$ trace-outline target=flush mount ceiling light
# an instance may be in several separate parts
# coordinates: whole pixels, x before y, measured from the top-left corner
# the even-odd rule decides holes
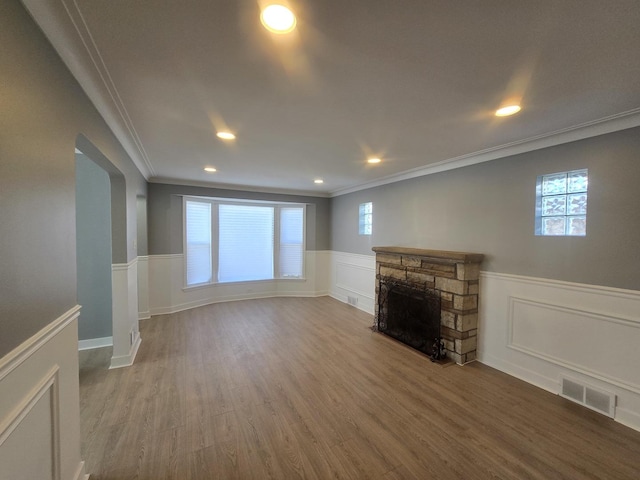
[[[221,131],[216,134],[218,138],[225,140],[233,140],[237,137],[232,133],[227,131]]]
[[[204,170],[205,171],[209,173],[214,173],[218,170],[216,168],[212,167],[205,167]]]
[[[376,164],[381,163],[381,159],[376,157],[372,157],[367,159],[367,163],[372,164]]]
[[[294,30],[296,26],[296,18],[292,11],[283,5],[273,4],[263,9],[260,16],[261,21],[264,27],[272,33],[281,34],[287,34]]]
[[[495,115],[501,117],[505,116],[509,116],[518,113],[521,109],[522,108],[518,105],[510,105],[508,106],[502,107],[495,112]]]
[[[316,184],[322,184],[325,182],[321,179],[315,179],[314,182]]]

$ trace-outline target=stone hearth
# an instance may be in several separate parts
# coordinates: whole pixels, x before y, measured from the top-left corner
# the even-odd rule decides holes
[[[375,312],[377,320],[379,311],[378,295],[380,290],[380,279],[389,278],[405,283],[409,287],[433,289],[439,292],[441,300],[441,335],[445,345],[447,357],[459,364],[463,364],[476,360],[478,319],[478,302],[480,266],[484,256],[482,254],[398,247],[373,247],[376,254],[376,293]]]

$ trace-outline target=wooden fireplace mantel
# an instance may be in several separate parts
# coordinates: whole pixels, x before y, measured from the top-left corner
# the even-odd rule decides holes
[[[420,257],[434,260],[434,263],[481,263],[484,258],[483,254],[463,252],[438,250],[424,249],[406,247],[390,246],[380,246],[371,248],[377,254],[383,254],[402,255]]]

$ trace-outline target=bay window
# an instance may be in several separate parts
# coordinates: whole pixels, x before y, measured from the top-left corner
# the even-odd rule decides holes
[[[196,197],[184,197],[184,231],[186,287],[208,284],[279,279],[300,279],[304,277],[304,251],[305,207],[299,204],[254,202]]]

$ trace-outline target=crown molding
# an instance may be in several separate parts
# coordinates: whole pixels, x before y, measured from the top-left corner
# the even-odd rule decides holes
[[[370,182],[330,191],[328,196],[335,197],[371,188],[468,166],[558,145],[640,126],[640,107],[628,111],[552,132],[452,158],[431,164],[384,177]]]
[[[44,2],[40,0],[23,0],[24,5],[50,42],[54,47],[69,70],[116,138],[142,175],[147,178],[155,174],[149,158],[110,73],[76,1],[70,0],[59,0],[55,2]],[[77,44],[78,38],[81,44],[75,49],[69,46]]]
[[[216,183],[197,181],[184,180],[161,177],[151,177],[148,181],[149,183],[199,187],[214,189],[229,190],[243,192],[250,192],[272,194],[290,195],[323,198],[329,198],[328,192],[318,192],[303,190],[286,189],[265,187],[260,187],[243,185]]]

